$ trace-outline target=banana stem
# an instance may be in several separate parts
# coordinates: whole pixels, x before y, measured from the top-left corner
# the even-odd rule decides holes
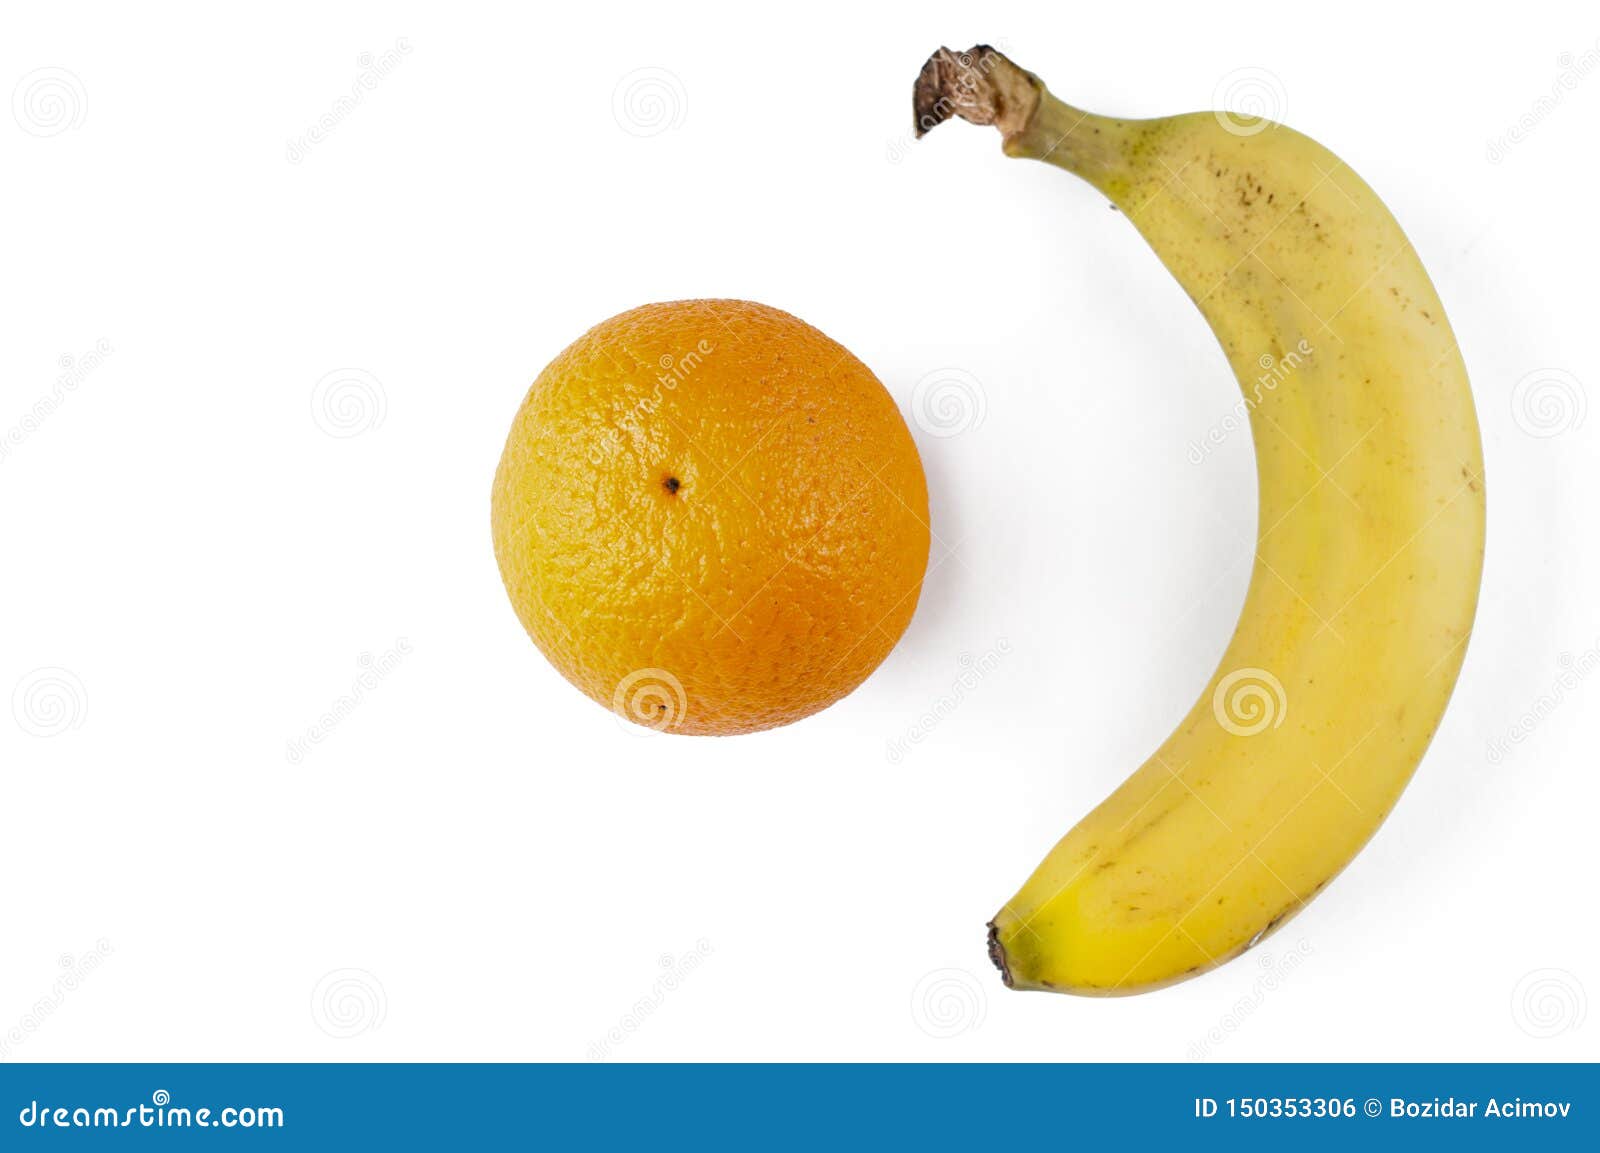
[[[1074,173],[1108,194],[1114,191],[1126,169],[1124,145],[1131,131],[1129,123],[1087,113],[1055,98],[1037,76],[1024,70],[989,45],[978,45],[960,54],[942,47],[927,60],[914,85],[913,99],[916,135],[920,137],[954,115],[977,125],[993,124],[1001,132],[1004,152],[1009,156],[1039,159]]]

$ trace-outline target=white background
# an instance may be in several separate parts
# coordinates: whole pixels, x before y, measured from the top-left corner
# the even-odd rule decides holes
[[[1577,2],[1527,5],[1492,23],[1376,3],[1340,6],[878,5],[439,8],[289,4],[249,20],[208,7],[11,6],[0,39],[0,87],[62,97],[0,116],[0,446],[0,865],[6,913],[0,960],[0,1054],[6,1059],[584,1059],[615,1029],[609,1059],[1592,1059],[1600,1054],[1585,998],[1600,991],[1594,895],[1600,680],[1570,674],[1600,641],[1594,511],[1600,488],[1597,220],[1600,18]],[[1187,447],[1232,408],[1236,386],[1200,317],[1121,216],[1064,172],[1002,158],[994,132],[956,124],[910,142],[909,85],[930,49],[995,42],[1079,106],[1137,117],[1249,102],[1329,144],[1384,195],[1430,268],[1463,345],[1484,429],[1491,533],[1480,616],[1454,702],[1416,780],[1379,837],[1327,893],[1257,954],[1171,990],[1112,1002],[1007,992],[985,960],[983,924],[1057,838],[1165,737],[1213,668],[1242,604],[1254,530],[1253,456],[1240,434],[1195,466]],[[700,295],[757,298],[812,321],[872,365],[908,415],[928,476],[937,542],[922,604],[901,645],[861,690],[823,715],[778,732],[726,740],[634,736],[560,680],[520,630],[490,552],[488,486],[513,411],[542,364],[591,324],[641,302]],[[285,750],[402,641],[409,650],[298,763]],[[954,412],[915,411],[927,375],[970,385]],[[400,60],[368,89],[359,77],[386,52]],[[1000,660],[971,687],[957,682],[991,651]],[[344,407],[313,407],[340,381]],[[323,140],[292,145],[331,114]]]

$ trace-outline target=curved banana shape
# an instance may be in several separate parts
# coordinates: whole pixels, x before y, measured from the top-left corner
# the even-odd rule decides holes
[[[1128,216],[1205,315],[1239,380],[1257,454],[1259,525],[1254,569],[1236,634],[1199,701],[1148,762],[1065,836],[990,925],[990,953],[1012,987],[1100,995],[1146,991],[1206,970],[1246,950],[1306,904],[1354,857],[1392,808],[1431,739],[1455,683],[1475,613],[1486,527],[1481,447],[1469,382],[1446,316],[1415,251],[1375,193],[1331,152],[1286,127],[1216,112],[1129,122],[1074,110],[999,53],[981,46],[959,55],[943,49],[927,63],[915,89],[919,134],[953,115],[1001,128],[1006,155],[1044,160],[1087,179]]]

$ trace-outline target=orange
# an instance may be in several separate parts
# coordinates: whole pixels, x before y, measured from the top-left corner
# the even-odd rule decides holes
[[[891,397],[867,367],[820,331],[779,309],[740,300],[693,300],[646,305],[602,322],[563,351],[535,380],[516,415],[493,483],[492,524],[496,560],[513,606],[531,638],[561,674],[592,699],[650,728],[690,734],[733,734],[773,728],[815,713],[850,693],[879,665],[906,629],[918,601],[930,542],[926,485],[915,444]]]

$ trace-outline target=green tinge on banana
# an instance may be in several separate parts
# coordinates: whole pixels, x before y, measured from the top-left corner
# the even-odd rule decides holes
[[[914,91],[919,135],[951,116],[1000,128],[1006,155],[1044,160],[1088,180],[1130,219],[1209,321],[1238,379],[1249,415],[1259,480],[1259,525],[1253,574],[1234,638],[1196,705],[1150,759],[1060,841],[990,925],[990,953],[1012,987],[1098,995],[1140,992],[1198,974],[1246,950],[1304,906],[1354,857],[1394,806],[1438,725],[1460,669],[1477,604],[1486,525],[1481,445],[1468,378],[1445,313],[1414,249],[1377,195],[1330,151],[1281,124],[1210,112],[1139,121],[1104,117],[1070,107],[998,52],[981,46],[959,54],[942,49],[925,66]]]

